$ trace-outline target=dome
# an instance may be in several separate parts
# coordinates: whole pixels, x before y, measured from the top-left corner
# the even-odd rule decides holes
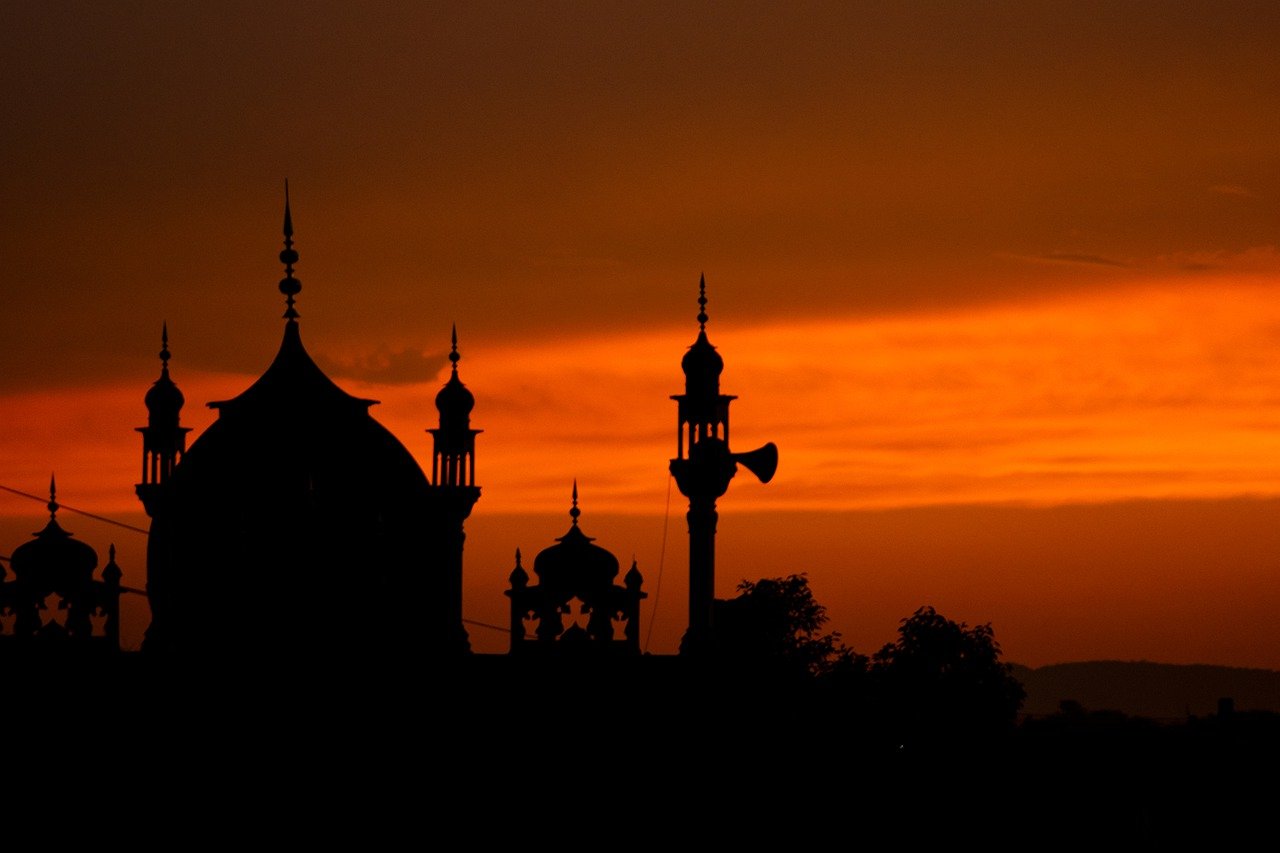
[[[34,534],[35,538],[19,546],[11,555],[10,565],[17,580],[46,594],[55,591],[65,593],[88,584],[92,581],[92,575],[98,563],[98,555],[92,547],[75,539],[59,525],[55,517],[51,517],[44,529]]]
[[[707,337],[705,327],[708,320],[705,276],[701,276],[699,284],[699,312],[696,318],[699,324],[699,333],[695,342],[688,350],[682,359],[681,365],[686,378],[686,395],[693,397],[719,396],[719,379],[724,367],[723,360]]]
[[[162,369],[161,375],[153,384],[144,397],[144,401],[149,413],[149,421],[152,425],[177,419],[181,410],[185,403],[185,397],[170,377],[167,367]]]
[[[719,395],[719,379],[724,367],[723,359],[709,342],[704,328],[699,333],[697,340],[688,350],[682,359],[681,366],[686,378],[686,393],[690,395],[698,395],[702,394]]]
[[[443,421],[447,420],[468,418],[475,405],[475,400],[474,396],[459,379],[456,366],[449,380],[438,393],[435,399],[435,405]]]
[[[542,550],[535,558],[534,571],[542,585],[554,591],[564,591],[572,594],[577,591],[610,586],[619,571],[619,561],[611,552],[595,544],[593,538],[585,535],[578,525],[579,510],[577,506],[577,492],[575,483],[574,494],[574,505],[570,512],[573,522],[569,532],[556,540],[557,544]]]
[[[457,345],[458,344],[456,324],[451,331],[451,351],[448,357],[452,365],[452,376],[436,396],[435,404],[440,416],[442,427],[449,423],[464,427],[469,425],[469,416],[475,405],[475,398],[459,379],[457,367],[460,357]]]
[[[185,403],[184,396],[169,376],[168,363],[171,356],[168,345],[167,322],[162,327],[162,348],[159,354],[162,364],[161,374],[145,395],[144,401],[149,413],[149,425],[159,426],[177,422],[181,409]]]
[[[432,557],[424,525],[430,517],[428,480],[410,452],[368,413],[375,401],[349,396],[322,372],[304,349],[296,320],[288,321],[278,355],[262,376],[238,397],[209,404],[219,417],[190,447],[170,478],[163,507],[154,515],[148,563],[148,588],[153,618],[146,640],[150,648],[238,646],[259,650],[354,648],[407,626],[412,620],[399,610],[421,605],[422,593],[414,587],[427,582]]]

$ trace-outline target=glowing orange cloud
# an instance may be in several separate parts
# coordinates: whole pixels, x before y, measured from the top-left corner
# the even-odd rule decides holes
[[[778,476],[766,487],[743,474],[723,502],[722,538],[726,569],[717,593],[728,596],[741,576],[791,570],[782,551],[754,554],[740,550],[763,535],[786,545],[798,515],[965,504],[1049,506],[1157,498],[1213,499],[1280,495],[1280,360],[1273,358],[1280,321],[1274,278],[1235,276],[1169,286],[1154,282],[1104,293],[890,318],[829,318],[802,323],[738,325],[712,317],[708,333],[726,360],[722,390],[739,396],[732,409],[734,447],[744,451],[772,439],[782,450]],[[667,397],[682,390],[679,360],[697,330],[680,328],[498,347],[462,345],[461,376],[477,397],[478,477],[484,494],[468,527],[467,617],[502,624],[502,590],[516,545],[532,554],[564,532],[570,483],[580,481],[586,531],[625,558],[634,553],[650,584],[667,565],[659,649],[675,647],[683,622],[683,505],[669,506],[666,464],[675,447],[675,406]],[[55,469],[65,504],[145,525],[132,491],[138,473],[147,374],[126,385],[7,396],[0,459],[5,485],[39,494]],[[1018,592],[1013,577],[981,572],[954,589],[943,583],[947,556],[929,553],[895,575],[896,588],[860,592],[849,582],[819,575],[832,603],[867,610],[874,598],[886,625],[929,598],[941,606],[953,594],[972,620],[998,617],[1019,628],[1039,587]],[[388,386],[342,381],[349,392],[383,401],[373,411],[421,461],[428,463],[435,394],[445,378],[444,369],[431,381]],[[198,434],[214,416],[201,403],[239,393],[254,377],[185,370],[177,358],[172,372],[189,399],[183,421]],[[67,517],[67,526],[104,553],[107,541],[118,541],[127,585],[145,582],[144,539]],[[8,551],[39,527],[44,510],[31,501],[0,500]],[[843,534],[830,533],[810,539],[834,556]],[[309,348],[323,353],[321,330],[303,328]],[[1088,636],[1121,640],[1124,632],[1096,627]],[[1146,567],[1135,572],[1133,583],[1157,583]],[[736,530],[734,518],[756,518],[749,530]],[[673,516],[662,548],[662,516]],[[1067,597],[1088,594],[1068,583]],[[1045,546],[1027,539],[1029,554]]]

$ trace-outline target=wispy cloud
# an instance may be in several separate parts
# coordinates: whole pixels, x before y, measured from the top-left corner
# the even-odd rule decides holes
[[[1000,256],[1033,263],[1077,265],[1114,268],[1128,268],[1130,264],[1120,260],[1099,255],[1084,253],[1060,252],[1055,251],[1042,254],[1001,253]]]
[[[1207,191],[1213,194],[1231,196],[1251,198],[1257,198],[1258,194],[1254,191],[1248,188],[1239,185],[1225,184],[1217,184],[1209,187]]]
[[[393,349],[384,346],[373,351],[340,356],[317,352],[312,355],[318,365],[332,377],[353,379],[368,383],[398,385],[432,381],[447,364],[447,353],[424,353],[419,350],[407,348]]]
[[[1274,276],[1205,275],[1189,282],[1170,267],[1166,281],[1146,287],[934,313],[874,318],[840,317],[762,325],[711,322],[707,332],[725,359],[722,390],[739,396],[732,405],[734,448],[743,451],[774,440],[782,453],[778,476],[764,487],[745,474],[735,480],[732,499],[740,509],[853,509],[962,503],[1076,503],[1141,498],[1280,494],[1280,362],[1271,357],[1280,320]],[[643,332],[468,349],[461,376],[476,397],[477,473],[489,512],[539,512],[564,503],[565,484],[576,478],[590,486],[594,511],[662,515],[667,504],[667,460],[675,453],[676,409],[669,397],[684,390],[680,362],[693,330]],[[132,508],[140,446],[133,428],[144,422],[142,383],[5,397],[6,427],[0,458],[16,487],[37,488],[54,468],[71,488]],[[383,401],[372,412],[428,468],[434,399],[446,372],[444,356],[389,349],[327,367],[348,392]],[[198,402],[235,396],[253,377],[185,371],[176,377],[190,401],[182,416],[196,439],[214,415]]]

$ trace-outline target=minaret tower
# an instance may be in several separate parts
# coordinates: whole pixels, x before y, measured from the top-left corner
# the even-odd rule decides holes
[[[777,466],[777,447],[771,442],[756,450],[741,454],[732,453],[729,446],[729,403],[737,397],[720,393],[720,376],[724,367],[723,360],[707,337],[706,288],[704,276],[700,280],[699,336],[682,359],[682,369],[685,375],[685,394],[672,396],[678,406],[677,457],[670,461],[670,469],[682,494],[689,498],[687,518],[690,538],[689,627],[681,643],[681,654],[706,656],[714,651],[715,537],[718,518],[715,501],[726,492],[740,462],[766,484],[772,478]]]
[[[148,411],[148,426],[137,428],[143,437],[142,479],[136,486],[136,492],[149,517],[154,517],[168,481],[185,450],[187,428],[180,426],[180,412],[185,402],[184,396],[170,377],[168,364],[171,355],[168,349],[167,323],[162,326],[162,348],[159,354],[162,364],[161,374],[143,398]]]
[[[438,525],[440,554],[443,573],[441,590],[444,610],[440,614],[442,629],[448,633],[440,639],[446,654],[470,652],[469,639],[462,620],[464,523],[480,495],[480,489],[475,483],[475,439],[481,431],[470,428],[470,415],[476,399],[460,380],[458,374],[458,354],[456,325],[452,328],[450,360],[452,367],[451,377],[436,396],[435,404],[439,414],[439,427],[427,430],[433,437],[433,455],[431,479],[433,515]]]

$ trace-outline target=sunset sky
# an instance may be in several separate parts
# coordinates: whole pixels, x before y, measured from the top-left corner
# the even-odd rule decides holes
[[[214,419],[203,403],[237,395],[267,366],[281,339],[280,230],[284,179],[290,181],[304,343],[348,392],[382,401],[372,411],[427,467],[451,324],[458,324],[462,378],[477,397],[479,503],[467,526],[465,615],[502,625],[514,548],[531,556],[567,530],[570,486],[579,481],[583,530],[646,576],[642,635],[651,652],[674,652],[688,615],[684,499],[669,483],[683,351],[695,339],[698,277],[706,273],[710,337],[725,359],[735,450],[777,442],[782,462],[767,486],[741,472],[721,502],[717,594],[729,597],[740,580],[804,572],[845,640],[864,653],[892,640],[898,620],[926,603],[954,620],[991,623],[1008,659],[1030,665],[1099,658],[1280,668],[1280,103],[1280,4],[1266,3],[342,3],[18,2],[0,8],[0,294],[0,487],[45,494],[51,470],[66,505],[145,527],[133,489],[141,468],[142,396],[157,374],[162,321],[194,437]],[[59,520],[102,553],[115,541],[127,584],[145,584],[144,536],[66,511]],[[48,518],[38,503],[0,492],[0,553],[9,554]],[[133,596],[126,645],[139,642],[146,604]],[[478,651],[505,650],[501,633],[470,627]]]

